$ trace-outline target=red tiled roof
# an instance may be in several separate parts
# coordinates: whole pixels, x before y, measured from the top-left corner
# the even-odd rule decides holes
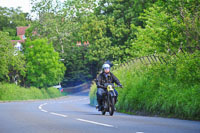
[[[27,26],[25,27],[17,27],[17,35],[24,35],[25,34],[25,30],[29,27]]]
[[[86,42],[85,40],[83,44],[84,46],[88,46],[89,45],[89,41]],[[82,45],[81,41],[77,41],[77,44],[75,45],[80,46]]]

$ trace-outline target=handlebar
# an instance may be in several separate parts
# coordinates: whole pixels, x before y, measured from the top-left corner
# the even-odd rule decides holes
[[[123,88],[123,86],[121,86],[117,85],[117,86],[111,83],[107,83],[103,85],[107,88],[108,85],[112,85],[113,88],[120,88],[118,87]]]
[[[115,88],[122,88],[124,87],[120,86],[116,85],[118,86],[112,86]]]

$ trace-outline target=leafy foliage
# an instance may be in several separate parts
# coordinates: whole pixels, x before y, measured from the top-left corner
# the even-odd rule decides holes
[[[99,1],[99,6],[95,9],[95,14],[99,16],[98,18],[101,20],[105,20],[107,26],[106,27],[106,37],[110,39],[112,47],[113,46],[114,46],[115,52],[117,56],[112,57],[113,53],[111,53],[110,61],[111,60],[117,60],[121,62],[123,62],[126,60],[131,58],[130,51],[130,41],[136,37],[135,34],[136,31],[131,29],[131,25],[142,26],[143,28],[143,22],[139,19],[138,18],[140,14],[144,12],[142,11],[152,5],[155,1],[150,0],[146,1],[136,0],[130,0],[126,1],[122,0],[111,0],[109,1]]]
[[[69,81],[69,80],[73,79],[74,81],[79,80],[84,80],[89,79],[87,77],[94,78],[100,69],[102,64],[107,60],[117,60],[122,62],[128,58],[130,58],[129,41],[133,38],[135,38],[134,31],[131,30],[130,25],[133,23],[137,25],[143,25],[142,21],[137,18],[142,11],[146,8],[150,6],[154,1],[143,1],[145,2],[129,0],[131,1],[101,1],[97,2],[93,0],[78,0],[80,1],[73,0],[62,3],[50,1],[43,0],[39,2],[33,0],[33,11],[39,15],[39,20],[34,22],[32,30],[28,31],[30,33],[35,30],[36,30],[40,37],[47,37],[51,41],[52,41],[55,49],[60,52],[61,56],[65,59],[64,63],[68,68],[65,75],[65,79]],[[82,46],[84,42],[89,42],[89,46],[85,48],[75,48],[77,42],[82,42]],[[80,64],[78,66],[72,64],[76,64]]]
[[[191,0],[169,0],[171,1],[159,0],[111,0],[107,1],[103,0],[99,1],[93,0],[73,0],[62,2],[51,0],[32,0],[32,12],[38,15],[38,19],[32,21],[31,26],[26,32],[26,36],[32,40],[40,38],[47,38],[49,42],[52,42],[54,48],[60,55],[64,59],[64,63],[67,68],[65,76],[65,81],[83,81],[94,78],[100,69],[102,64],[107,60],[110,60],[119,63],[124,62],[132,58],[146,55],[154,53],[165,53],[178,50],[178,48],[198,47],[199,43],[199,8],[199,1]],[[11,28],[15,27],[19,24],[27,25],[27,14],[22,13],[20,9],[13,9],[1,8],[2,24],[5,27]],[[89,42],[89,45],[82,47],[77,48],[77,42],[81,42],[82,46],[84,45],[84,42]],[[12,21],[9,26],[7,22]],[[19,20],[16,18],[22,18]]]
[[[20,8],[15,8],[17,9],[12,8],[0,7],[0,30],[6,32],[8,32],[10,36],[15,37],[16,35],[16,27],[19,26],[27,26],[29,22],[28,13],[23,13]]]
[[[18,86],[14,84],[2,83],[0,83],[0,101],[6,101],[21,100],[25,100],[42,99],[54,98],[58,97],[63,96],[56,88],[45,88],[39,89],[34,87],[26,88]]]
[[[167,64],[154,64],[146,66],[137,62],[119,68],[114,71],[114,74],[119,78],[120,82],[124,85],[124,89],[118,89],[119,94],[117,106],[118,110],[122,112],[128,112],[133,114],[152,115],[157,115],[169,117],[176,117],[186,119],[191,119],[198,120],[200,119],[199,115],[200,111],[199,109],[200,105],[200,98],[199,88],[200,84],[199,82],[200,76],[200,71],[199,67],[200,63],[199,58],[199,50],[195,54],[182,54],[176,55],[179,57],[171,57],[168,59]],[[94,105],[96,104],[96,86],[97,85],[93,84],[90,91],[90,103]]]
[[[187,0],[181,1],[176,0],[172,1],[164,2],[160,1],[156,3],[151,7],[144,11],[144,13],[139,17],[145,24],[145,28],[137,27],[135,25],[131,25],[133,30],[137,31],[135,39],[131,41],[132,48],[132,56],[135,57],[142,56],[150,54],[157,52],[158,53],[164,53],[178,51],[178,48],[187,48],[199,46],[199,26],[200,22],[198,17],[200,13],[198,9],[200,5],[200,3],[196,1],[185,1]]]
[[[0,65],[0,81],[5,81],[14,82],[18,76],[18,81],[25,82],[27,86],[46,87],[55,84],[61,81],[64,75],[65,82],[82,82],[95,78],[103,63],[107,60],[115,61],[113,63],[122,63],[132,58],[143,56],[156,53],[165,55],[178,50],[180,48],[186,49],[194,47],[199,48],[200,28],[200,12],[199,10],[200,4],[199,0],[101,0],[70,0],[63,2],[52,0],[31,0],[32,4],[32,11],[38,15],[38,19],[32,21],[31,26],[26,32],[26,36],[30,39],[25,45],[25,62],[23,54],[19,53],[14,57],[14,49],[10,42],[9,36],[13,39],[18,39],[15,37],[16,31],[16,26],[24,26],[30,23],[28,14],[22,12],[19,7],[18,9],[0,7]],[[155,66],[151,66],[145,67],[138,63],[122,68],[115,72],[120,78],[126,89],[120,91],[118,107],[121,111],[127,111],[134,112],[138,111],[152,114],[171,115],[183,118],[194,119],[199,114],[199,67],[199,53],[192,55],[179,55],[179,58],[170,57],[169,61],[167,65],[159,64]],[[91,101],[95,100],[96,90],[94,84],[90,93]],[[42,96],[41,92],[46,91],[43,89],[40,91],[33,89],[33,91],[38,97]],[[50,90],[48,95],[52,95],[57,92]],[[63,64],[59,61],[59,56],[64,59]],[[11,88],[8,92],[15,94]],[[7,33],[1,31],[8,31],[9,35]],[[45,97],[48,97],[45,92]]]
[[[165,53],[170,49],[178,49],[183,42],[184,41],[184,37],[178,32],[181,28],[183,26],[181,23],[177,23],[175,19],[170,17],[166,12],[161,9],[163,8],[158,7],[154,5],[154,6],[145,11],[145,13],[140,18],[147,21],[145,21],[146,25],[145,28],[138,27],[137,29],[138,33],[136,34],[137,38],[133,41],[132,46],[132,55],[136,57],[141,56],[147,55],[148,54],[152,54],[156,52],[159,53]],[[132,28],[134,29],[135,27],[133,24]]]
[[[1,56],[0,65],[0,74],[1,72],[0,76],[1,80],[6,74],[7,76],[9,72],[8,69],[8,60],[9,60],[11,55],[13,54],[14,50],[11,43],[9,43],[9,40],[8,33],[4,32],[0,32],[0,46],[1,44],[0,51],[0,55],[1,53],[0,58]]]
[[[200,110],[198,109],[200,105],[199,92],[199,87],[200,85],[198,81],[200,77],[199,76],[200,71],[199,67],[200,63],[197,57],[199,53],[200,52],[190,55],[179,54],[177,58],[172,57],[168,62],[168,64],[159,64],[146,67],[141,67],[137,68],[133,66],[127,66],[130,68],[129,71],[125,71],[123,67],[120,70],[115,72],[115,73],[120,79],[125,86],[124,90],[120,90],[119,97],[118,109],[134,113],[138,111],[144,114],[153,114],[183,118],[190,119],[200,119],[198,115]],[[120,72],[123,71],[123,73]]]
[[[59,83],[62,79],[64,74],[65,69],[64,64],[60,62],[59,54],[56,52],[55,52],[53,47],[52,44],[48,44],[46,39],[37,39],[37,40],[31,41],[27,41],[26,44],[25,55],[27,62],[27,84],[32,85],[38,87],[45,87]]]
[[[25,72],[25,62],[24,57],[21,53],[16,51],[10,41],[10,39],[7,32],[2,32],[0,31],[0,66],[0,81],[6,81],[15,82],[15,79],[18,78],[19,83],[24,78],[26,73]]]

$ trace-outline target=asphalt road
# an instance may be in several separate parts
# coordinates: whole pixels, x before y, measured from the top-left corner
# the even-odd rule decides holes
[[[200,121],[190,121],[186,120],[172,119],[156,117],[147,117],[130,115],[119,113],[115,113],[113,117],[108,115],[102,116],[95,108],[90,106],[89,103],[88,91],[57,99],[51,100],[32,101],[20,102],[10,102],[0,103],[0,133],[108,133],[106,132],[113,133],[200,133]]]

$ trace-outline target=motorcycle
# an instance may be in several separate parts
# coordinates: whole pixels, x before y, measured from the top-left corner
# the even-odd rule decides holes
[[[102,115],[105,115],[107,111],[108,113],[109,111],[110,116],[111,116],[113,115],[115,110],[116,96],[114,89],[115,88],[120,86],[114,86],[114,84],[108,84],[106,85],[107,87],[107,92],[104,97],[102,103],[103,107],[101,113],[102,111]]]

